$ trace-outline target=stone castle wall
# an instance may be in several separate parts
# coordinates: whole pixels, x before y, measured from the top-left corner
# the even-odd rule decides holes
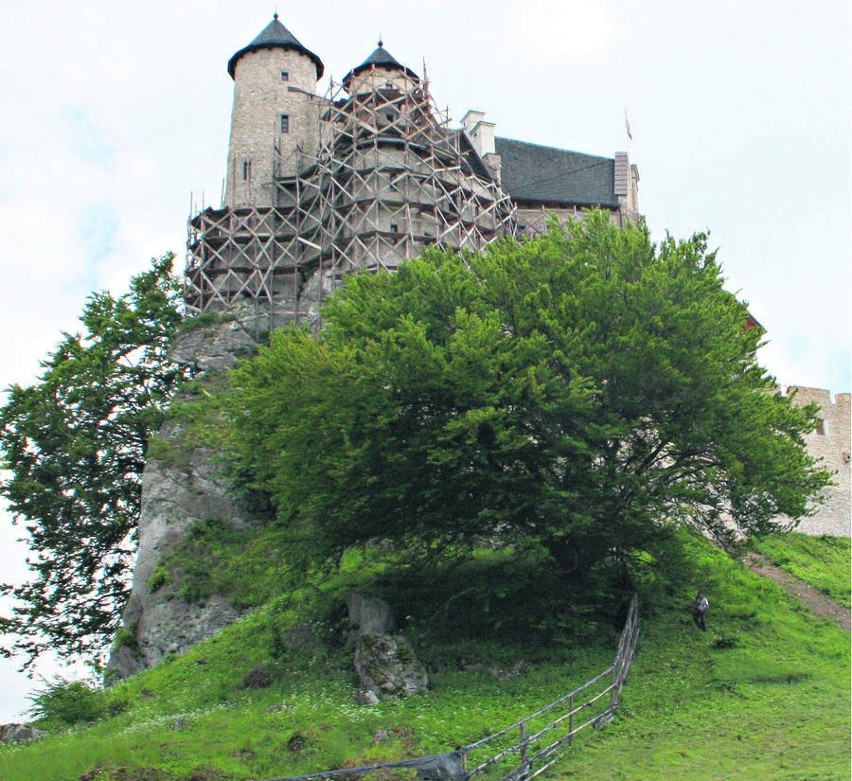
[[[835,485],[826,490],[826,501],[813,516],[802,520],[797,530],[804,533],[816,535],[850,536],[850,518],[852,503],[850,489],[850,454],[852,450],[852,427],[850,423],[850,393],[836,394],[834,399],[828,390],[804,387],[792,386],[787,391],[798,405],[813,403],[819,404],[821,410],[819,415],[820,421],[817,430],[806,436],[806,444],[811,455],[821,459],[823,463],[834,475]]]

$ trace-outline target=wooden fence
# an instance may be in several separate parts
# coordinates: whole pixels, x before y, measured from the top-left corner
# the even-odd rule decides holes
[[[571,746],[576,735],[589,726],[600,729],[614,717],[636,648],[639,629],[638,602],[635,593],[631,600],[626,621],[620,637],[616,655],[612,664],[582,685],[516,722],[486,737],[446,753],[362,767],[331,770],[298,776],[280,777],[266,781],[310,781],[343,777],[355,779],[378,770],[407,769],[423,781],[465,781],[479,777],[493,781],[528,781],[540,775],[557,760],[561,751]]]

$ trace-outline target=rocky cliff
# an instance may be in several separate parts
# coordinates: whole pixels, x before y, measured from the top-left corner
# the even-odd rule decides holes
[[[123,678],[156,663],[169,653],[184,651],[200,640],[234,621],[241,611],[222,596],[212,595],[201,601],[188,601],[182,595],[180,571],[171,572],[164,579],[161,564],[176,548],[190,527],[212,517],[234,528],[243,528],[260,520],[232,496],[216,451],[193,440],[192,434],[178,416],[169,414],[156,437],[156,447],[150,448],[143,478],[142,505],[139,526],[139,543],[131,593],[107,668],[108,678]],[[221,317],[197,317],[194,326],[174,339],[172,360],[190,367],[196,380],[207,379],[232,367],[239,356],[251,354],[261,336],[277,323],[271,323],[267,314],[250,305]]]

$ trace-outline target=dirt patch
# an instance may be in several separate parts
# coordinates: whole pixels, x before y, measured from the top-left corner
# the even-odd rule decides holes
[[[831,618],[840,626],[848,631],[852,628],[849,609],[839,604],[823,593],[801,580],[782,570],[765,557],[755,552],[749,552],[743,559],[744,564],[755,573],[769,578],[779,584],[789,594],[797,598],[809,608],[816,616]]]

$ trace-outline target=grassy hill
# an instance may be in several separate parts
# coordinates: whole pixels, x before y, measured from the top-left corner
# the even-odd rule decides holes
[[[327,609],[354,578],[329,583],[323,594],[280,595],[196,648],[103,692],[71,687],[45,693],[40,702],[50,735],[31,744],[0,748],[0,780],[171,781],[224,781],[281,776],[447,750],[495,730],[582,683],[612,661],[617,636],[616,615],[599,620],[570,594],[564,594],[565,615],[572,621],[547,644],[547,626],[524,632],[518,623],[526,608],[509,587],[504,604],[476,604],[475,575],[467,572],[468,598],[454,601],[436,587],[433,615],[443,604],[443,635],[409,621],[407,631],[432,673],[433,687],[427,694],[371,707],[355,705],[348,652]],[[702,542],[687,539],[679,576],[665,580],[646,578],[639,587],[643,618],[638,652],[616,722],[583,738],[544,776],[553,779],[762,779],[808,781],[850,778],[849,634],[828,620],[818,619],[776,585]],[[850,540],[788,535],[762,542],[761,552],[806,581],[849,604]],[[699,586],[712,600],[707,633],[697,630],[686,609]],[[495,576],[501,563],[484,557],[476,576]],[[398,609],[416,596],[398,587]],[[518,673],[497,677],[487,671],[495,667]],[[82,716],[96,721],[66,725]]]

